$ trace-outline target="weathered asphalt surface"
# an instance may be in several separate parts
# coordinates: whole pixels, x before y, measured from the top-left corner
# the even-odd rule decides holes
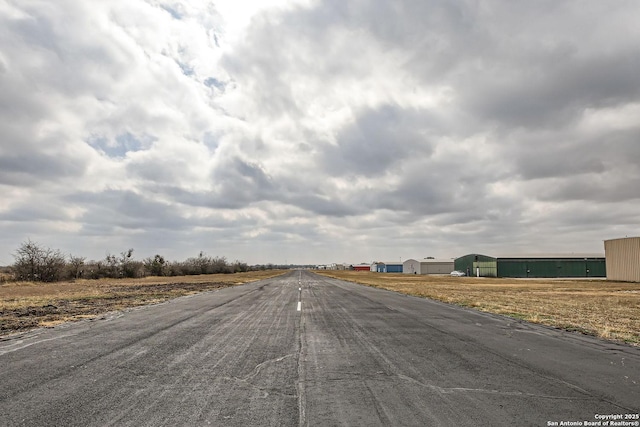
[[[0,426],[173,426],[177,425],[264,426],[377,426],[547,426],[550,421],[597,421],[596,414],[634,414],[640,410],[640,349],[420,299],[295,271],[273,279],[183,298],[96,319],[38,331],[0,342]]]

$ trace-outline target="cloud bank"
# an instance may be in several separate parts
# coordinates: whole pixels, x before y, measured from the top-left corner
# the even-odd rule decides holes
[[[640,30],[636,22],[640,7],[636,1],[601,2],[395,1],[256,2],[239,9],[230,1],[117,0],[92,4],[76,1],[0,0],[0,248],[0,265],[12,263],[11,252],[26,238],[94,259],[132,247],[140,257],[159,253],[178,260],[201,252],[252,262],[296,263],[363,262],[384,259],[460,256],[467,253],[602,252],[604,239],[638,234],[640,186]]]

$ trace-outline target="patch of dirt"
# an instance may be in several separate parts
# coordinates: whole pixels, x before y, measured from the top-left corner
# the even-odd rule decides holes
[[[182,282],[178,283],[169,283],[114,286],[107,289],[101,294],[65,299],[54,299],[43,305],[31,305],[14,308],[6,308],[0,309],[0,335],[24,331],[47,325],[55,324],[70,320],[90,318],[105,313],[132,307],[162,302],[177,297],[230,286],[234,284],[217,282],[191,283]]]

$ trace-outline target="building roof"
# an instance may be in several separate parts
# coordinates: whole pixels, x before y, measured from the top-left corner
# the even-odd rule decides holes
[[[569,259],[592,258],[605,258],[605,255],[602,253],[550,253],[546,254],[504,254],[496,256],[495,258],[500,259]]]
[[[455,260],[459,260],[459,259],[472,256],[476,256],[480,257],[487,258],[495,259],[495,257],[484,254],[478,253],[469,253],[455,258]]]
[[[609,241],[622,240],[631,240],[640,239],[640,237],[638,236],[634,236],[630,237],[626,237],[618,238],[609,239],[605,240],[605,242]]]

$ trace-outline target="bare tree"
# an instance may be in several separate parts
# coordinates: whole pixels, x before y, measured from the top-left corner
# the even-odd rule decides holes
[[[164,257],[158,254],[156,254],[153,258],[149,257],[143,261],[145,269],[150,275],[155,276],[162,276],[166,275],[167,263]]]
[[[121,252],[119,260],[120,268],[120,276],[130,278],[136,277],[137,273],[137,266],[133,259],[133,254],[134,250],[131,248],[126,251]]]
[[[70,278],[78,279],[82,276],[85,264],[86,258],[84,257],[69,255],[68,268]]]
[[[41,280],[47,282],[52,282],[62,280],[63,278],[66,266],[66,262],[65,255],[60,251],[47,248],[45,251],[41,273]]]
[[[15,261],[13,267],[15,274],[17,280],[38,281],[50,282],[59,280],[62,278],[66,264],[64,255],[58,250],[42,247],[36,243],[29,240],[19,247],[14,255]]]
[[[32,281],[39,280],[39,271],[41,263],[42,253],[42,249],[35,243],[30,240],[26,242],[22,243],[20,247],[17,249],[16,254],[13,254],[15,261],[13,265],[15,276],[17,280],[23,280]]]
[[[102,274],[106,277],[115,278],[120,277],[119,261],[116,256],[108,253],[104,261],[103,272]]]

